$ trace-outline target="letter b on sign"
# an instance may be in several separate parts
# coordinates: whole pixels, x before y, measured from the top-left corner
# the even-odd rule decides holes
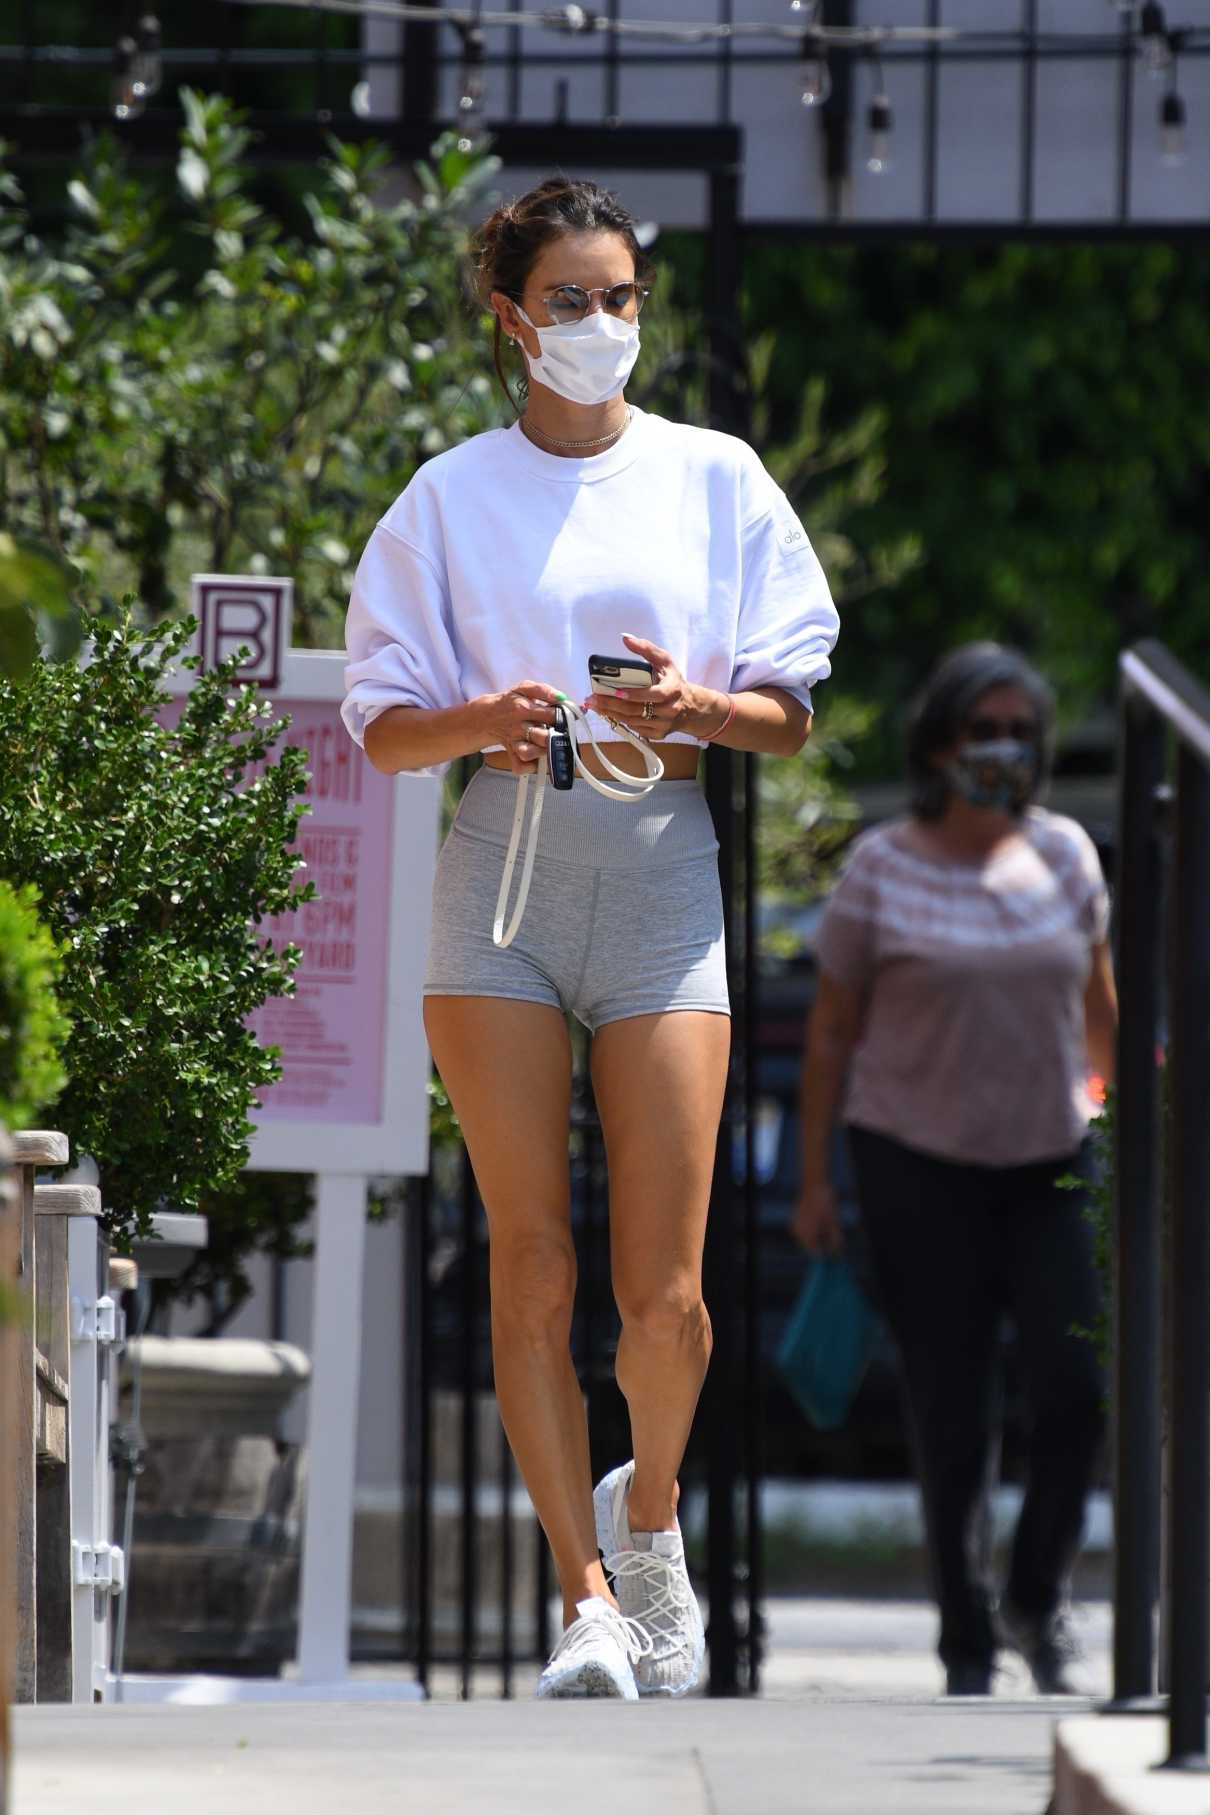
[[[242,648],[247,651],[238,671],[238,680],[276,690],[281,684],[284,660],[291,643],[292,580],[265,576],[197,575],[193,577],[193,606],[199,623],[198,646],[204,672],[226,661]]]

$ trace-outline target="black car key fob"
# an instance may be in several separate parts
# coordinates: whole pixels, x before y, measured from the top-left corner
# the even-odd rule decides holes
[[[549,730],[546,749],[549,781],[554,788],[564,791],[572,789],[575,776],[572,743],[565,715],[561,707],[554,707],[555,723]]]

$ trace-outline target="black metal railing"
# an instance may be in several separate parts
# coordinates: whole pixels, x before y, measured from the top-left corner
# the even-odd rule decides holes
[[[1166,1398],[1169,1484],[1166,1535],[1169,1768],[1209,1770],[1206,1699],[1210,1636],[1210,1135],[1205,1093],[1210,1075],[1210,693],[1160,644],[1148,641],[1123,654],[1120,665],[1122,765],[1118,866],[1118,956],[1121,998],[1116,1154],[1115,1337],[1115,1585],[1114,1708],[1147,1705],[1155,1687],[1155,1623],[1160,1551],[1161,1401]],[[1161,1326],[1167,1350],[1161,1367]]]

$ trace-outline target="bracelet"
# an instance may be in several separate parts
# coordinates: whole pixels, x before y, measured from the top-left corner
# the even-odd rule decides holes
[[[712,732],[701,737],[702,742],[713,742],[727,730],[736,714],[737,704],[735,696],[728,694],[729,708],[721,724]]]

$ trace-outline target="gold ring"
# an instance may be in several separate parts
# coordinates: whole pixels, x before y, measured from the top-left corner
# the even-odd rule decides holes
[[[651,720],[654,716],[654,705],[649,701],[643,704],[641,716],[644,720]]]

